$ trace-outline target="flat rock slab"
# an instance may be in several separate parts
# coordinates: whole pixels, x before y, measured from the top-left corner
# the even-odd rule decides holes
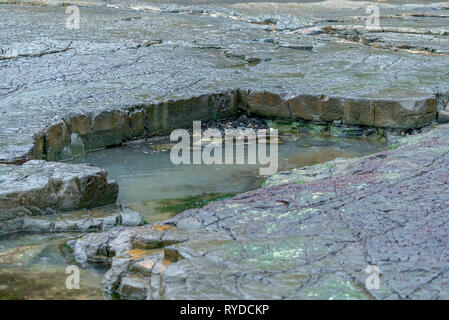
[[[433,131],[410,138],[405,145],[396,149],[349,161],[340,160],[279,174],[268,181],[269,186],[237,196],[230,200],[212,203],[200,209],[189,210],[162,224],[90,235],[76,242],[77,257],[82,263],[108,252],[113,264],[104,280],[105,290],[120,294],[122,298],[159,299],[436,299],[448,299],[449,267],[447,263],[449,256],[448,183],[449,169],[449,126],[441,126]],[[378,289],[364,286],[369,275],[366,271],[369,266],[379,267],[380,283]],[[162,250],[160,256],[149,250],[155,248]]]
[[[137,212],[127,209],[123,210],[119,209],[111,211],[108,215],[101,217],[93,217],[88,214],[82,215],[71,213],[61,213],[53,215],[40,217],[32,217],[28,215],[20,216],[10,220],[0,222],[0,233],[5,232],[38,232],[42,233],[63,232],[77,232],[81,233],[101,231],[105,231],[117,226],[139,226],[144,224],[144,218]]]
[[[89,165],[75,165],[37,160],[31,160],[22,165],[14,165],[0,164],[0,221],[19,217],[25,215],[44,215],[56,212],[76,210],[82,208],[90,208],[116,202],[118,192],[118,184],[108,178],[106,171]]]
[[[74,143],[75,149],[86,150],[117,144],[126,139],[184,126],[193,120],[205,120],[226,115],[222,111],[232,104],[241,106],[248,112],[268,117],[295,118],[323,121],[341,120],[348,124],[403,128],[420,127],[437,119],[437,112],[447,107],[449,52],[447,5],[427,3],[404,6],[408,2],[376,3],[381,9],[381,30],[367,29],[365,25],[367,2],[347,1],[289,4],[214,4],[191,6],[145,3],[133,1],[83,1],[80,29],[66,29],[66,6],[19,5],[28,1],[1,0],[9,4],[0,4],[0,37],[2,41],[0,52],[0,162],[9,163],[35,159],[57,160],[73,151],[66,148]],[[238,93],[236,99],[208,97],[208,95],[230,91]],[[179,105],[168,104],[183,99],[187,99]],[[188,100],[205,95],[205,99]]]

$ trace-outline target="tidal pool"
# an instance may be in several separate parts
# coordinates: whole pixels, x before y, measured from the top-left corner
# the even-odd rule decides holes
[[[224,164],[216,165],[196,164],[173,164],[170,159],[170,148],[175,144],[166,138],[132,142],[119,148],[112,148],[89,153],[72,161],[74,163],[89,163],[107,170],[110,177],[118,182],[120,187],[119,200],[122,204],[139,212],[146,217],[147,221],[155,221],[167,218],[179,212],[183,205],[187,208],[228,195],[243,192],[257,188],[267,177],[259,175],[259,167],[265,167],[258,164],[247,164],[247,145],[244,154],[245,159],[244,164]],[[278,171],[283,171],[327,161],[340,157],[356,157],[374,153],[386,149],[385,145],[368,139],[340,138],[303,134],[299,135],[285,135],[280,135],[281,144],[278,145]],[[170,210],[176,205],[178,210]],[[222,154],[226,152],[223,147]]]
[[[227,165],[208,165],[204,164],[176,165],[170,161],[170,148],[175,144],[164,137],[131,142],[119,148],[112,148],[89,153],[70,162],[73,163],[89,163],[107,170],[111,178],[117,180],[120,186],[119,201],[123,205],[141,213],[149,223],[166,219],[189,208],[200,207],[211,201],[224,199],[238,193],[257,188],[267,178],[259,175],[260,165],[239,164]],[[16,233],[0,236],[0,299],[103,299],[101,280],[108,267],[93,265],[83,268],[74,261],[66,241],[82,236],[76,233],[53,233],[49,234],[31,233]],[[338,157],[356,157],[374,153],[385,149],[386,145],[365,139],[333,138],[316,135],[281,135],[278,148],[279,172],[331,160]],[[77,265],[80,269],[80,290],[70,290],[66,288],[66,268],[70,265]],[[102,216],[113,210],[114,205],[96,209],[78,211],[69,214],[78,215]]]

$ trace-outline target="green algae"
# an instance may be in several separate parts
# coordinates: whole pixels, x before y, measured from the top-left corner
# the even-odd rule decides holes
[[[266,120],[266,123],[267,127],[272,128],[278,130],[278,133],[283,134],[297,134],[300,132],[301,128],[301,122],[294,122],[286,120]]]
[[[160,205],[158,208],[161,212],[171,213],[175,215],[189,209],[197,208],[201,208],[211,202],[224,200],[232,198],[236,194],[226,193],[228,194],[212,193],[208,194],[203,194],[194,196],[175,199],[171,199],[157,200]]]
[[[168,219],[186,210],[197,208],[201,208],[211,202],[225,200],[233,197],[236,194],[230,193],[207,193],[199,195],[167,199],[142,201],[130,204],[128,207],[138,212],[144,216],[144,223],[147,224]]]

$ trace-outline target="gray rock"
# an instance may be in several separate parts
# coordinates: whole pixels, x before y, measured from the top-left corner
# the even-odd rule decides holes
[[[82,212],[61,213],[57,212],[47,216],[32,216],[26,215],[9,218],[0,223],[0,232],[23,231],[46,232],[81,232],[106,231],[118,226],[138,226],[143,224],[144,220],[140,214],[134,211],[127,209],[120,209],[107,212],[110,215],[94,218],[89,214]]]
[[[312,28],[308,28],[296,31],[295,33],[305,35],[316,35],[324,33],[321,27],[310,27]]]
[[[289,106],[295,118],[308,119],[315,115],[325,121],[344,120],[346,124],[409,128],[420,127],[436,120],[434,88],[438,87],[443,96],[449,91],[446,72],[449,66],[447,31],[440,23],[443,19],[431,17],[442,8],[424,4],[420,10],[429,16],[412,16],[414,8],[404,7],[400,13],[393,7],[385,8],[382,30],[369,30],[359,23],[366,14],[361,8],[316,8],[315,4],[301,3],[305,10],[289,10],[281,4],[285,14],[274,16],[266,13],[262,7],[251,7],[252,14],[236,5],[232,14],[218,3],[212,5],[221,18],[210,20],[201,7],[191,13],[182,6],[173,11],[155,4],[161,11],[145,10],[134,20],[135,12],[113,8],[103,9],[104,1],[94,6],[87,5],[83,11],[83,27],[78,30],[80,37],[73,37],[73,30],[61,28],[59,21],[66,21],[66,14],[57,7],[46,6],[44,11],[38,6],[5,5],[4,19],[0,21],[2,43],[0,92],[0,163],[22,163],[30,159],[57,160],[91,150],[119,144],[132,138],[169,132],[176,128],[190,126],[193,120],[219,119],[236,113],[238,105],[245,106],[244,96],[237,94],[248,89],[269,92],[270,96],[259,98],[257,107],[253,102],[248,110],[269,117],[290,118]],[[272,43],[251,41],[267,38],[265,29],[276,32],[276,42],[304,49],[313,45],[313,51],[301,51],[282,48],[275,50]],[[23,40],[34,31],[33,19],[45,22],[46,28],[33,41]],[[112,28],[133,29],[132,35],[112,34],[106,44],[102,35]],[[241,57],[252,57],[271,62],[249,67],[242,65]],[[236,52],[240,59],[223,59],[228,51]],[[156,46],[149,36],[156,34],[163,44]],[[226,30],[219,40],[211,30]],[[274,95],[283,96],[279,104],[271,104]],[[294,97],[311,102],[310,106],[294,101]],[[341,37],[350,41],[358,40],[357,45],[341,41]],[[7,32],[12,24],[15,32]],[[84,64],[86,56],[92,63]],[[329,102],[323,101],[322,96],[327,96]],[[177,77],[166,77],[175,72]],[[105,22],[99,26],[98,18]],[[41,90],[43,82],[47,89]]]
[[[14,166],[32,159],[58,160],[76,153],[117,145],[132,138],[169,132],[177,128],[190,126],[193,120],[218,119],[238,113],[238,107],[251,114],[294,121],[301,119],[328,123],[336,121],[349,125],[410,129],[422,127],[436,120],[440,100],[434,92],[436,87],[445,97],[449,91],[447,80],[449,33],[436,15],[448,6],[439,4],[418,5],[424,15],[413,16],[416,6],[385,6],[382,28],[367,28],[359,21],[366,16],[365,8],[343,3],[331,10],[315,3],[298,4],[308,10],[290,10],[291,4],[277,6],[283,14],[274,15],[258,4],[233,5],[234,13],[218,4],[213,5],[220,18],[211,20],[210,11],[187,9],[182,6],[159,6],[157,11],[145,10],[143,19],[132,19],[136,11],[102,7],[105,3],[96,2],[83,8],[83,24],[75,40],[72,30],[61,28],[61,22],[66,20],[65,12],[56,7],[6,5],[2,8],[0,70],[0,162],[9,164],[0,166],[0,222],[4,225],[24,225],[34,228],[47,225],[31,216],[115,202],[118,189],[103,172],[91,167],[35,162]],[[449,298],[444,286],[448,281],[447,197],[448,155],[448,128],[444,126],[427,135],[415,137],[411,143],[392,151],[342,163],[333,162],[272,177],[267,187],[195,210],[184,212],[166,224],[129,228],[115,228],[103,233],[90,234],[74,242],[75,258],[81,262],[112,262],[113,268],[105,275],[105,288],[126,298],[179,299],[330,299]],[[296,45],[312,39],[314,50],[297,51],[249,40],[266,38],[267,32],[274,32],[279,43]],[[382,273],[380,291],[364,289],[365,267],[370,264],[378,265]],[[133,266],[162,248],[163,255],[154,261],[159,267],[139,274]],[[163,38],[163,45],[141,42],[154,33]],[[33,42],[28,39],[37,27],[31,20],[46,23]],[[319,34],[295,32],[310,26],[321,27]],[[65,230],[79,227],[72,220],[57,225]],[[133,31],[131,36],[107,31],[118,28]],[[238,60],[226,56],[227,47],[238,53]],[[239,59],[256,56],[253,66],[244,63]],[[82,230],[96,224],[84,221]],[[222,30],[220,37],[210,30]]]
[[[70,232],[79,232],[98,231],[102,230],[103,223],[103,219],[99,218],[94,219],[90,218],[84,218],[86,219],[70,220],[62,220],[58,221],[58,220],[54,222],[54,229],[48,231]],[[42,231],[46,231],[48,230],[40,230]]]
[[[73,249],[75,244],[76,240],[72,239],[74,240],[68,240],[66,243],[66,245]]]
[[[54,221],[51,220],[53,219],[38,219],[26,217],[23,220],[23,225],[21,226],[21,230],[28,231],[49,231],[54,229]]]
[[[131,262],[128,257],[123,257],[117,256],[112,258],[111,267],[105,275],[102,281],[104,288],[107,292],[115,292],[120,284],[121,282],[122,276],[128,269]]]
[[[15,215],[23,213],[34,215],[75,210],[82,208],[90,208],[115,202],[118,194],[118,184],[108,178],[106,171],[89,165],[73,165],[61,163],[33,160],[21,165],[10,165],[0,164],[0,217]]]
[[[435,129],[406,139],[399,148],[357,159],[338,159],[331,162],[277,174],[269,179],[266,187],[239,195],[229,200],[211,203],[202,208],[185,211],[164,223],[89,235],[76,241],[85,244],[84,256],[102,254],[102,248],[109,252],[118,252],[104,281],[107,290],[124,298],[155,299],[311,299],[443,299],[448,297],[443,284],[449,280],[446,265],[440,262],[447,259],[448,195],[441,191],[447,182],[449,157],[449,126],[443,125]],[[379,290],[365,287],[366,269],[370,264],[379,267],[381,274]],[[193,220],[200,222],[201,226],[190,229]],[[116,257],[120,263],[114,264]],[[154,249],[160,249],[156,255]]]
[[[139,226],[143,224],[144,220],[141,214],[135,211],[133,211],[129,209],[123,209],[119,214],[119,224],[125,226]]]
[[[120,295],[125,297],[128,299],[138,300],[142,300],[146,298],[148,293],[149,285],[149,279],[146,279],[137,275],[132,274],[128,274],[122,278],[120,285],[117,291]]]
[[[112,229],[114,226],[118,225],[118,219],[117,215],[112,215],[103,219],[102,230],[105,231]]]
[[[283,48],[295,49],[296,50],[312,51],[313,49],[313,45],[303,45],[293,44],[285,43],[281,43],[279,46]]]
[[[111,241],[120,235],[119,239],[123,239],[124,235],[119,233],[119,229],[114,229],[107,232],[101,233],[95,233],[89,234],[80,239],[77,239],[73,246],[74,250],[74,258],[80,263],[84,265],[89,261],[94,262],[109,262],[115,252],[109,252],[112,251],[109,247]],[[127,246],[123,251],[131,247],[125,242],[122,246]],[[104,257],[110,258],[105,260]],[[116,247],[114,249],[118,251]]]
[[[442,124],[449,123],[449,111],[442,111],[438,112],[438,117],[437,119],[438,123]]]
[[[163,40],[157,39],[159,40],[146,40],[140,43],[137,47],[147,47],[158,44],[162,44]]]

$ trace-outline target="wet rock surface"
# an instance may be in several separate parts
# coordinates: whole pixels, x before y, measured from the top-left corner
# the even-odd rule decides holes
[[[79,165],[75,166],[67,164],[37,160],[31,160],[22,165],[14,165],[0,164],[0,230],[9,227],[14,228],[22,223],[25,216],[34,216],[51,215],[59,212],[75,210],[83,208],[91,208],[115,202],[118,194],[118,184],[108,178],[106,171],[89,165]]]
[[[50,6],[24,6],[19,4],[30,2],[7,0],[0,7],[1,15],[0,88],[0,163],[21,163],[28,159],[56,160],[71,157],[85,151],[119,144],[132,138],[168,132],[174,128],[190,126],[193,120],[213,120],[234,114],[239,107],[247,113],[267,117],[324,121],[341,121],[346,124],[398,128],[417,128],[436,120],[438,111],[445,111],[448,90],[448,41],[445,5],[419,1],[417,5],[406,5],[402,2],[376,3],[381,9],[381,30],[365,29],[367,2],[331,1],[311,3],[247,4],[237,3],[198,5],[143,3],[136,1],[82,2],[80,29],[69,29],[64,26],[67,19],[66,8],[56,1]]]
[[[267,123],[264,119],[253,117],[249,117],[244,114],[239,116],[229,117],[227,119],[215,120],[208,121],[202,124],[202,134],[204,134],[204,130],[213,129],[219,130],[223,136],[227,130],[248,130],[246,129],[255,130],[268,129]]]
[[[449,280],[448,259],[447,187],[448,178],[449,145],[446,138],[449,131],[449,126],[442,126],[430,132],[409,138],[404,145],[396,149],[349,161],[340,160],[279,174],[269,179],[266,187],[239,195],[230,200],[211,203],[201,209],[189,210],[161,224],[123,230],[117,229],[101,234],[92,234],[74,243],[79,262],[86,262],[105,255],[113,263],[103,281],[106,290],[130,299],[222,299],[226,298],[295,299],[448,299],[447,284]],[[366,269],[370,264],[380,268],[380,288],[374,289],[365,287]]]
[[[37,217],[25,216],[13,219],[14,224],[9,221],[3,222],[0,228],[0,231],[39,232],[43,233],[46,232],[78,232],[85,233],[90,232],[105,231],[117,226],[139,226],[144,224],[144,219],[139,213],[128,209],[114,210],[107,215],[100,217],[91,216],[90,214],[82,215],[74,213],[68,214],[57,214],[46,217]]]

